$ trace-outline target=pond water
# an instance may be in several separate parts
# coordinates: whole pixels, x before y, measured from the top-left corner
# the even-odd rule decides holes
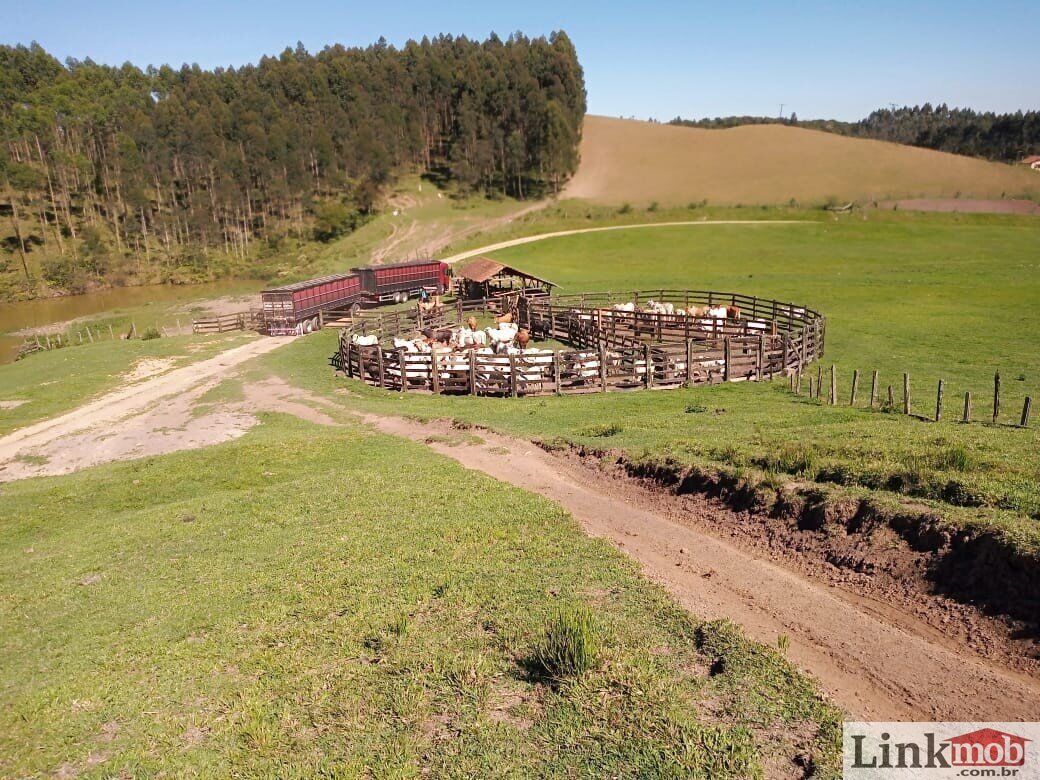
[[[15,332],[25,328],[40,327],[120,309],[142,306],[153,303],[188,303],[192,301],[255,292],[261,287],[258,281],[226,280],[218,282],[193,285],[160,285],[118,288],[80,295],[41,299],[14,303],[0,303],[0,364],[12,362],[25,338]]]

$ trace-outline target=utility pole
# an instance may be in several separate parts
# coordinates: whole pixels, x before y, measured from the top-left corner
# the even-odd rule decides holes
[[[782,119],[783,115],[784,103],[780,103],[779,118]]]

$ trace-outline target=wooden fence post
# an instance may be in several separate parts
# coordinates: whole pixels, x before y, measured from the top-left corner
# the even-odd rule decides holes
[[[936,403],[935,420],[937,422],[941,421],[944,390],[944,380],[940,378],[938,382]]]
[[[440,390],[440,385],[439,368],[436,354],[431,352],[430,355],[431,360],[430,367],[430,373],[431,389],[434,394],[439,394]]]
[[[94,338],[91,329],[89,325],[87,325],[87,330],[89,342],[92,344],[94,343]]]
[[[556,395],[562,395],[561,380],[561,376],[560,353],[557,349],[553,354],[553,367],[555,391]]]
[[[1031,397],[1027,396],[1024,400],[1023,408],[1020,423],[1020,427],[1025,428],[1029,428],[1029,422],[1032,402]]]
[[[859,372],[856,368],[853,373],[852,384],[850,396],[850,406],[854,407],[856,404],[859,376]]]
[[[811,400],[813,397],[813,379],[810,374],[808,378],[808,396]]]
[[[645,387],[649,388],[653,386],[653,365],[650,344],[647,343],[643,345],[643,353],[645,366],[644,383]]]
[[[822,363],[818,365],[818,370],[816,380],[816,396],[817,398],[821,397],[822,391],[822,381],[823,377],[822,372]]]
[[[476,349],[469,351],[468,375],[470,394],[475,396],[477,393],[476,378]]]
[[[730,337],[726,336],[724,339],[724,381],[730,381],[731,363],[731,344]]]
[[[377,359],[377,374],[379,385],[381,388],[385,386],[385,371],[383,354],[381,348],[377,343],[376,347]],[[402,384],[404,374],[402,365]],[[398,353],[400,359],[401,350]],[[363,354],[359,350],[359,355]]]
[[[508,354],[510,374],[510,396],[514,398],[518,397],[518,382],[516,360],[515,354]]]
[[[601,343],[599,347],[599,369],[602,392],[607,392],[607,378],[606,355],[606,351],[605,346]]]
[[[764,337],[760,334],[758,338],[757,368],[757,380],[760,381],[763,379],[764,348]]]
[[[801,387],[802,375],[800,371],[795,372],[795,391],[797,395],[801,395]]]
[[[995,373],[994,380],[993,414],[992,421],[995,425],[998,420],[1000,408],[1000,392],[1001,382],[999,371]]]
[[[887,387],[887,408],[890,410],[894,409],[894,399],[893,388],[890,383]]]
[[[45,334],[45,338],[47,346],[46,348],[49,350],[52,348],[49,334]]]
[[[691,338],[686,341],[686,377],[684,383],[684,387],[690,388],[693,384],[692,377],[692,368],[693,346],[694,342]]]
[[[114,334],[113,327],[111,323],[110,322],[108,326],[110,333],[110,340],[114,340]]]
[[[830,388],[829,401],[830,405],[837,405],[836,368],[833,364],[832,364],[830,372]]]
[[[962,423],[968,423],[971,421],[971,413],[972,399],[970,391],[965,391]]]
[[[878,370],[873,370],[872,373],[871,389],[870,394],[870,408],[874,408],[876,401],[877,386],[878,374]]]
[[[904,372],[903,377],[903,413],[909,415],[911,402],[910,391],[910,382],[909,373]]]

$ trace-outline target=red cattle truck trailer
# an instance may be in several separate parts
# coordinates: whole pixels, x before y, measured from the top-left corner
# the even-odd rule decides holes
[[[317,329],[319,323],[318,312],[325,309],[345,308],[361,301],[364,296],[361,285],[361,278],[355,273],[333,275],[299,282],[262,291],[261,297],[264,328],[269,335],[287,335],[302,331],[307,332]]]
[[[417,260],[399,263],[356,268],[352,270],[360,276],[365,297],[372,303],[389,302],[403,302],[425,289],[431,294],[442,295],[449,287],[448,265],[437,260]]]
[[[387,302],[402,302],[425,289],[432,294],[442,295],[449,288],[449,272],[446,264],[431,259],[393,264],[354,268],[351,273],[328,276],[264,290],[261,294],[263,325],[268,335],[286,335],[318,329],[320,311],[350,309],[355,316],[363,306]]]

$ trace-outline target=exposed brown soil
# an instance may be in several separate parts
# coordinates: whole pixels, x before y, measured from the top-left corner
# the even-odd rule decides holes
[[[968,213],[1016,214],[1021,215],[1040,215],[1040,204],[1027,200],[937,198],[936,198],[930,199],[911,199],[883,201],[878,204],[878,208],[915,211]]]
[[[593,468],[581,458],[546,453],[533,444],[482,431],[483,444],[452,445],[448,422],[424,424],[398,418],[367,415],[363,418],[381,431],[421,442],[471,468],[555,500],[573,514],[590,534],[606,538],[641,563],[648,576],[665,586],[682,605],[701,617],[734,619],[755,639],[774,645],[781,634],[789,637],[789,658],[817,678],[839,705],[856,716],[875,719],[1026,720],[1040,718],[1040,682],[1026,672],[1036,670],[1005,622],[988,618],[970,607],[916,591],[913,554],[896,551],[906,543],[883,535],[875,538],[879,551],[894,550],[873,563],[888,574],[871,587],[856,569],[818,560],[820,550],[804,544],[787,553],[791,539],[770,531],[754,514],[735,512],[703,496],[673,496],[620,477],[615,468]],[[874,559],[866,546],[848,550],[849,558]],[[903,598],[891,598],[901,587]]]
[[[817,499],[817,503],[768,508],[742,495],[719,490],[719,483],[690,485],[691,480],[661,480],[654,470],[613,454],[605,457],[576,448],[560,456],[623,481],[644,502],[681,522],[695,524],[821,581],[842,588],[865,609],[879,612],[897,622],[912,614],[911,627],[930,626],[929,636],[937,641],[970,650],[1040,679],[1040,639],[1035,622],[1003,614],[985,614],[978,605],[954,599],[934,580],[950,541],[937,532],[934,540],[907,540],[882,513],[868,517],[858,501]],[[921,506],[920,516],[927,519],[931,510]],[[797,487],[784,493],[795,496]],[[993,576],[1009,576],[995,571]]]
[[[784,204],[793,199],[805,205],[829,200],[865,202],[898,197],[952,198],[956,195],[986,199],[1001,198],[1003,194],[1040,195],[1040,177],[1025,168],[899,144],[845,136],[787,125],[750,125],[725,129],[702,129],[589,115],[585,117],[580,148],[581,164],[563,191],[563,198],[581,198],[607,203],[643,203],[682,204],[705,199],[712,204]]]

